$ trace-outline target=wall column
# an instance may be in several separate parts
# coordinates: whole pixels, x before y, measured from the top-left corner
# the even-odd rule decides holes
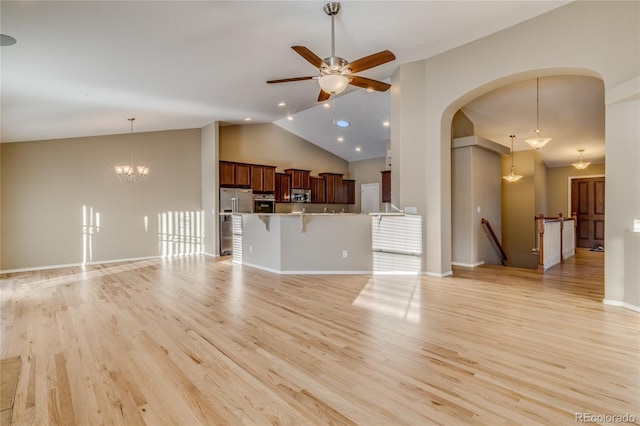
[[[201,145],[202,207],[204,214],[204,253],[215,256],[219,254],[218,222],[219,218],[218,197],[218,163],[219,127],[217,121],[206,126],[201,129]]]

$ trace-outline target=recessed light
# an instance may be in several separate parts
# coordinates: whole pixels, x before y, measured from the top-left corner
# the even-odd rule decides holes
[[[357,152],[361,152],[361,148],[360,147],[356,147],[355,150]]]
[[[382,123],[384,127],[388,127],[390,126],[390,122],[389,121],[385,121]]]
[[[340,142],[343,142],[344,140],[344,138],[343,137],[339,137],[336,139]]]
[[[293,117],[294,116],[290,115],[288,117],[287,115],[287,120],[292,121],[293,121]]]
[[[339,120],[334,123],[339,127],[345,128],[350,126],[350,123],[348,121],[344,120]]]
[[[282,107],[286,106],[286,103],[285,102],[281,102],[277,105],[280,107]]]
[[[251,117],[248,117],[244,118],[244,121],[250,121],[253,119]]]
[[[374,89],[370,87],[369,87],[365,90],[369,93],[375,92],[374,91]]]
[[[323,106],[325,108],[329,108],[330,106],[330,104],[328,103],[324,103]]]

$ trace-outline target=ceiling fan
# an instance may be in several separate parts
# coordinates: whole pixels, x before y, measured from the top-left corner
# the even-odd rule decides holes
[[[324,12],[331,17],[331,54],[328,58],[322,59],[306,47],[302,46],[292,46],[293,50],[318,69],[321,75],[317,76],[298,77],[266,81],[270,84],[317,79],[321,88],[318,98],[319,103],[328,99],[332,95],[343,92],[349,84],[369,90],[382,91],[388,90],[392,85],[382,82],[353,74],[395,60],[394,54],[388,50],[382,51],[359,59],[350,63],[344,59],[335,55],[335,39],[334,18],[339,12],[341,7],[339,2],[330,2],[323,6]]]

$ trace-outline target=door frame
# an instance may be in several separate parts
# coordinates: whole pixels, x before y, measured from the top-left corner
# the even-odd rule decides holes
[[[595,174],[593,175],[569,176],[568,181],[568,209],[567,209],[569,217],[573,213],[571,208],[572,206],[572,181],[575,179],[603,178],[604,178],[606,183],[606,174]],[[576,234],[576,247],[577,245],[578,237]],[[606,209],[604,217],[606,221]],[[606,201],[606,193],[605,195],[605,203]]]
[[[568,188],[567,195],[568,199],[567,204],[567,210],[569,217],[573,213],[571,208],[572,198],[572,180],[576,179],[591,178],[595,178],[604,177],[606,180],[606,174],[595,174],[593,175],[568,176]],[[605,214],[606,217],[606,211]],[[606,193],[605,196],[606,198]]]

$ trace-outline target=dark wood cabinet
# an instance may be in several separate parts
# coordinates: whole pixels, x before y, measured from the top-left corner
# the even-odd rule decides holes
[[[275,192],[275,172],[276,168],[271,166],[263,166],[263,188],[264,192]]]
[[[236,186],[247,187],[251,186],[250,175],[250,165],[240,163],[236,163],[235,178]]]
[[[250,165],[246,164],[222,161],[219,161],[219,185],[222,187],[251,187],[250,174]]]
[[[311,203],[325,203],[325,180],[320,177],[310,177],[311,193]]]
[[[381,201],[384,203],[391,203],[391,170],[386,171],[381,171],[381,190],[382,196]]]
[[[287,169],[283,171],[287,174],[291,175],[291,185],[292,189],[311,189],[310,176],[310,170],[291,169]]]
[[[254,193],[271,193],[275,191],[275,167],[270,166],[254,165],[250,165],[251,175],[251,187]]]
[[[342,174],[328,173],[322,173],[318,174],[325,180],[325,202],[329,204],[339,204],[342,199],[341,191],[342,187]]]
[[[275,173],[275,202],[290,202],[291,176],[287,174],[279,173]]]
[[[347,179],[343,180],[343,192],[344,190],[346,192],[345,197],[347,205],[348,204],[355,204],[355,180],[345,180]]]
[[[236,167],[235,163],[232,163],[220,161],[219,164],[219,184],[221,187],[230,186],[235,186],[235,173]]]

